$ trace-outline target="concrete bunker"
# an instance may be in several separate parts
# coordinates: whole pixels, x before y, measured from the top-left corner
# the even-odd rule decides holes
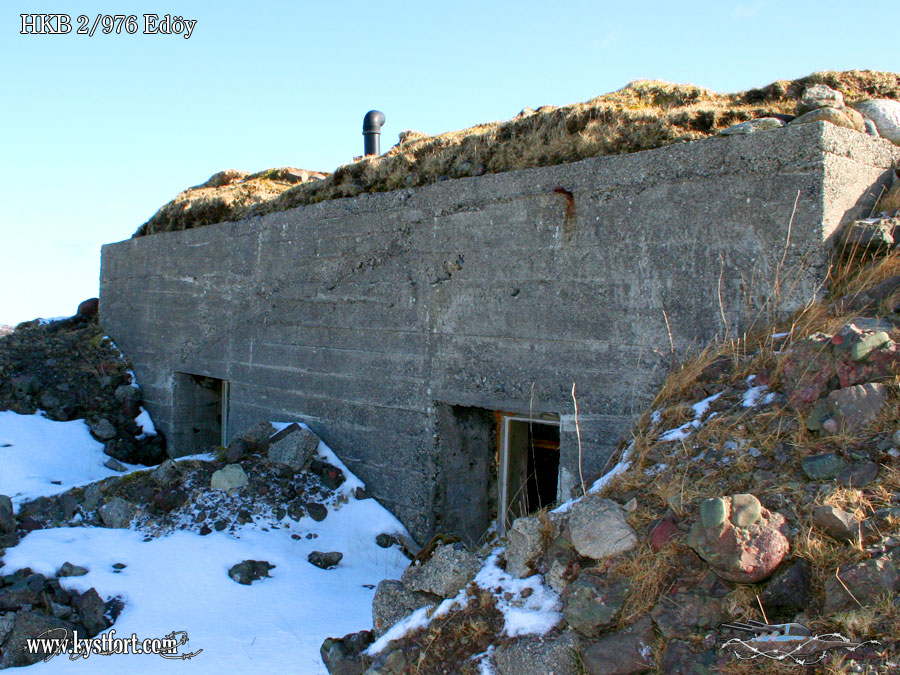
[[[190,373],[176,372],[174,376],[174,412],[173,419],[174,443],[182,450],[183,454],[192,454],[209,451],[210,447],[227,444],[228,413],[229,407],[229,383],[224,380]]]
[[[176,458],[220,442],[263,421],[304,421],[422,543],[438,532],[453,532],[470,542],[530,506],[509,498],[528,491],[528,457],[528,425],[536,450],[555,420],[559,435],[557,498],[567,499],[611,466],[636,416],[650,404],[669,360],[717,337],[740,335],[761,315],[783,315],[805,306],[827,278],[830,246],[843,224],[868,215],[900,156],[892,143],[821,122],[743,136],[719,137],[631,154],[595,157],[574,163],[443,181],[426,186],[327,201],[248,219],[134,238],[103,247],[100,314],[103,327],[132,360],[147,408]],[[508,415],[507,468],[500,468],[503,415]],[[578,425],[573,417],[572,385],[578,383]],[[578,207],[574,212],[559,197],[569,192]],[[506,505],[501,504],[500,476],[506,479]],[[538,504],[552,489],[538,488]]]

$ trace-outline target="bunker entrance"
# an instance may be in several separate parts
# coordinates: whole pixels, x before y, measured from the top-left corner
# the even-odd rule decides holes
[[[182,456],[207,451],[217,445],[227,446],[226,432],[229,403],[229,382],[220,379],[187,373],[176,373],[174,385],[174,433],[173,446],[178,456]]]
[[[501,533],[505,532],[515,518],[534,513],[557,500],[560,452],[560,431],[558,419],[547,417],[535,418],[507,415],[501,415],[500,423],[499,490],[499,508],[498,526]]]

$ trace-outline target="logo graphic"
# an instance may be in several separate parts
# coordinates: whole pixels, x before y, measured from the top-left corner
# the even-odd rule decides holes
[[[726,628],[751,633],[753,636],[745,639],[733,638],[724,643],[719,649],[731,649],[735,657],[743,660],[764,657],[779,661],[791,661],[802,666],[815,664],[823,660],[830,650],[841,649],[852,652],[866,645],[880,645],[879,641],[853,642],[838,633],[813,635],[807,627],[799,623],[769,624],[751,620],[746,622],[737,622],[733,624],[722,624]]]

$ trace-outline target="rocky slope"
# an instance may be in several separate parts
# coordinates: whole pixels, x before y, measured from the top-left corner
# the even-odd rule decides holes
[[[805,89],[821,83],[838,92],[841,99],[824,102],[839,111],[820,113],[803,121],[822,120],[881,134],[873,125],[864,125],[862,115],[874,114],[849,107],[870,98],[900,101],[900,74],[868,71],[824,72],[790,81],[778,81],[762,88],[722,95],[700,87],[653,81],[635,81],[622,89],[584,102],[560,107],[527,108],[512,120],[485,124],[432,137],[412,131],[401,132],[399,143],[382,156],[363,158],[340,167],[330,175],[289,169],[274,169],[249,176],[235,171],[221,172],[202,185],[185,191],[139,228],[135,236],[199,226],[277,211],[324,200],[425,185],[447,179],[559,164],[604,154],[623,154],[716,135],[740,123],[769,117],[760,129],[792,121],[809,110],[802,100]],[[900,113],[894,112],[895,123],[900,126]]]

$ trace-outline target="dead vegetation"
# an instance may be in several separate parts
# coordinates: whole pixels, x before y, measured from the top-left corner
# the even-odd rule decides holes
[[[307,180],[293,186],[261,172],[254,178],[258,185],[247,179],[245,192],[231,202],[216,199],[215,194],[199,195],[185,191],[138,229],[135,236],[192,227],[278,211],[325,200],[426,185],[447,178],[458,178],[566,163],[600,155],[629,153],[712,136],[736,123],[760,117],[792,114],[805,86],[823,83],[841,92],[848,104],[866,98],[900,98],[900,75],[870,71],[826,71],[791,81],[778,81],[762,88],[722,95],[700,87],[656,81],[636,81],[619,90],[584,102],[560,107],[546,106],[533,110],[527,109],[509,121],[485,123],[471,128],[432,136],[404,131],[400,142],[381,157],[364,158],[342,166],[320,180]],[[182,202],[198,199],[210,203],[195,210]]]

